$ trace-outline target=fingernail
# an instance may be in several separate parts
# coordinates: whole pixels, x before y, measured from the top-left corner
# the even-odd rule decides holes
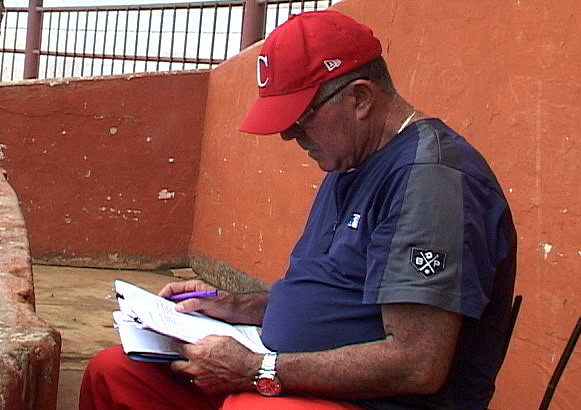
[[[184,309],[183,305],[179,304],[178,303],[175,307],[175,310],[179,312],[183,312],[184,310]]]

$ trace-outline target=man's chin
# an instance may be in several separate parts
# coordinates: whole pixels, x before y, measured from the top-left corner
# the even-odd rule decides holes
[[[320,161],[316,160],[318,165],[320,169],[326,172],[332,172],[337,170],[336,166],[333,166],[322,161]]]
[[[325,159],[320,157],[320,151],[308,151],[308,156],[315,161],[316,161],[320,169],[326,172],[330,172],[337,171],[339,166],[340,165],[335,162],[325,161]]]

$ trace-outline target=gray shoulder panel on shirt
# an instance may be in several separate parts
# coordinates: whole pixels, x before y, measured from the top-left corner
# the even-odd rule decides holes
[[[411,170],[392,241],[377,303],[394,303],[401,302],[430,304],[455,312],[460,312],[462,254],[464,227],[462,181],[462,174],[458,170],[440,163],[442,156],[441,143],[436,132],[428,128],[420,131],[420,139],[417,150],[416,161]],[[450,159],[454,157],[453,152],[446,154]],[[429,271],[420,269],[422,263]],[[448,145],[447,151],[454,148]],[[438,264],[439,270],[433,264]]]

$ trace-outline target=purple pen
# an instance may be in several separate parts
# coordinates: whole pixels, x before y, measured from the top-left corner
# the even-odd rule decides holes
[[[173,295],[169,298],[170,300],[175,301],[179,301],[191,298],[205,298],[214,297],[218,296],[218,292],[217,288],[212,290],[193,292],[189,292]]]

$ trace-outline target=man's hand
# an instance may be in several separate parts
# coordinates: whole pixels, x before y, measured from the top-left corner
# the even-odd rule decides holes
[[[218,296],[206,298],[191,298],[181,301],[176,304],[176,310],[183,313],[194,312],[199,312],[214,318],[231,323],[249,324],[260,325],[268,300],[269,295],[268,292],[261,292],[241,294],[234,294],[220,290]],[[158,295],[164,298],[168,298],[174,295],[187,292],[195,292],[216,289],[201,280],[191,280],[189,281],[173,282],[168,284],[160,291]]]
[[[184,344],[182,352],[188,361],[181,360],[172,362],[171,366],[172,370],[182,373],[191,378],[192,382],[208,394],[228,393],[254,390],[253,381],[261,365],[262,355],[252,352],[232,338],[224,336],[209,336],[194,344]]]
[[[191,298],[180,301],[176,305],[176,311],[185,313],[192,312],[199,312],[211,317],[219,319],[224,321],[233,322],[234,316],[236,309],[234,298],[229,292],[224,291],[220,291],[218,296],[206,298]],[[175,282],[167,284],[159,293],[160,297],[168,298],[174,295],[189,292],[195,292],[215,289],[215,288],[199,280],[189,280],[191,281]]]
[[[188,281],[183,281],[173,282],[166,284],[163,288],[158,294],[159,296],[164,298],[168,298],[174,295],[183,293],[188,292],[195,292],[199,291],[212,290],[216,288],[200,280],[190,280]]]

